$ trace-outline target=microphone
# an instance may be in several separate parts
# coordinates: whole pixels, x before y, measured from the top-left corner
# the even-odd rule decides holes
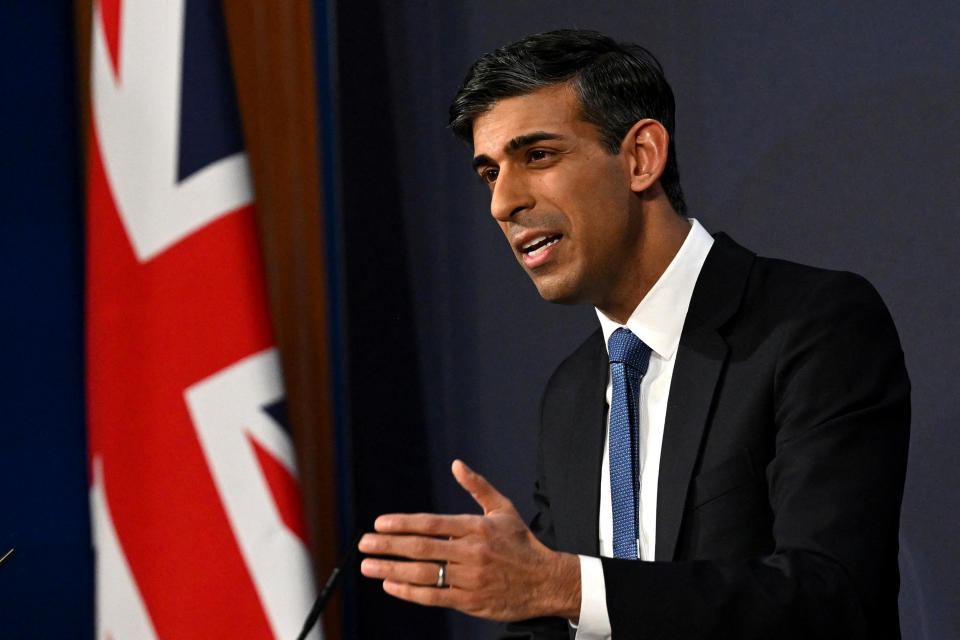
[[[342,572],[353,559],[356,553],[358,544],[363,534],[361,531],[354,537],[353,541],[331,573],[319,594],[296,640],[304,640],[317,621],[338,582]]]

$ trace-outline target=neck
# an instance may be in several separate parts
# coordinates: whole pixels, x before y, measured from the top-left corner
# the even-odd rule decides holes
[[[646,216],[644,229],[640,236],[637,249],[637,258],[632,269],[629,269],[622,285],[602,304],[598,304],[597,308],[609,318],[621,325],[625,324],[635,309],[662,275],[678,252],[691,228],[691,224],[687,218],[679,215],[670,206],[655,209]]]

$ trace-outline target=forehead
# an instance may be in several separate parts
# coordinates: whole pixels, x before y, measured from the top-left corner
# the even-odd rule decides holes
[[[569,83],[540,89],[529,94],[499,100],[487,111],[476,117],[473,122],[473,138],[475,154],[493,156],[503,151],[506,145],[514,138],[534,132],[545,132],[561,134],[567,137],[597,137],[595,128],[581,119],[579,100]]]

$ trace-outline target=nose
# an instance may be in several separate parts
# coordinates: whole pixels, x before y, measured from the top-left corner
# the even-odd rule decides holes
[[[532,208],[535,202],[532,191],[523,175],[501,168],[494,186],[491,199],[491,215],[500,222],[507,222],[518,212]]]

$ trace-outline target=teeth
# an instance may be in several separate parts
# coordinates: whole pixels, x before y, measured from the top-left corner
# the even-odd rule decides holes
[[[521,248],[522,251],[527,251],[531,247],[545,240],[547,236],[540,236],[524,244]]]
[[[527,255],[531,256],[535,256],[542,252],[549,247],[555,244],[559,241],[560,237],[555,237],[555,238],[543,245],[534,250],[529,252]]]

